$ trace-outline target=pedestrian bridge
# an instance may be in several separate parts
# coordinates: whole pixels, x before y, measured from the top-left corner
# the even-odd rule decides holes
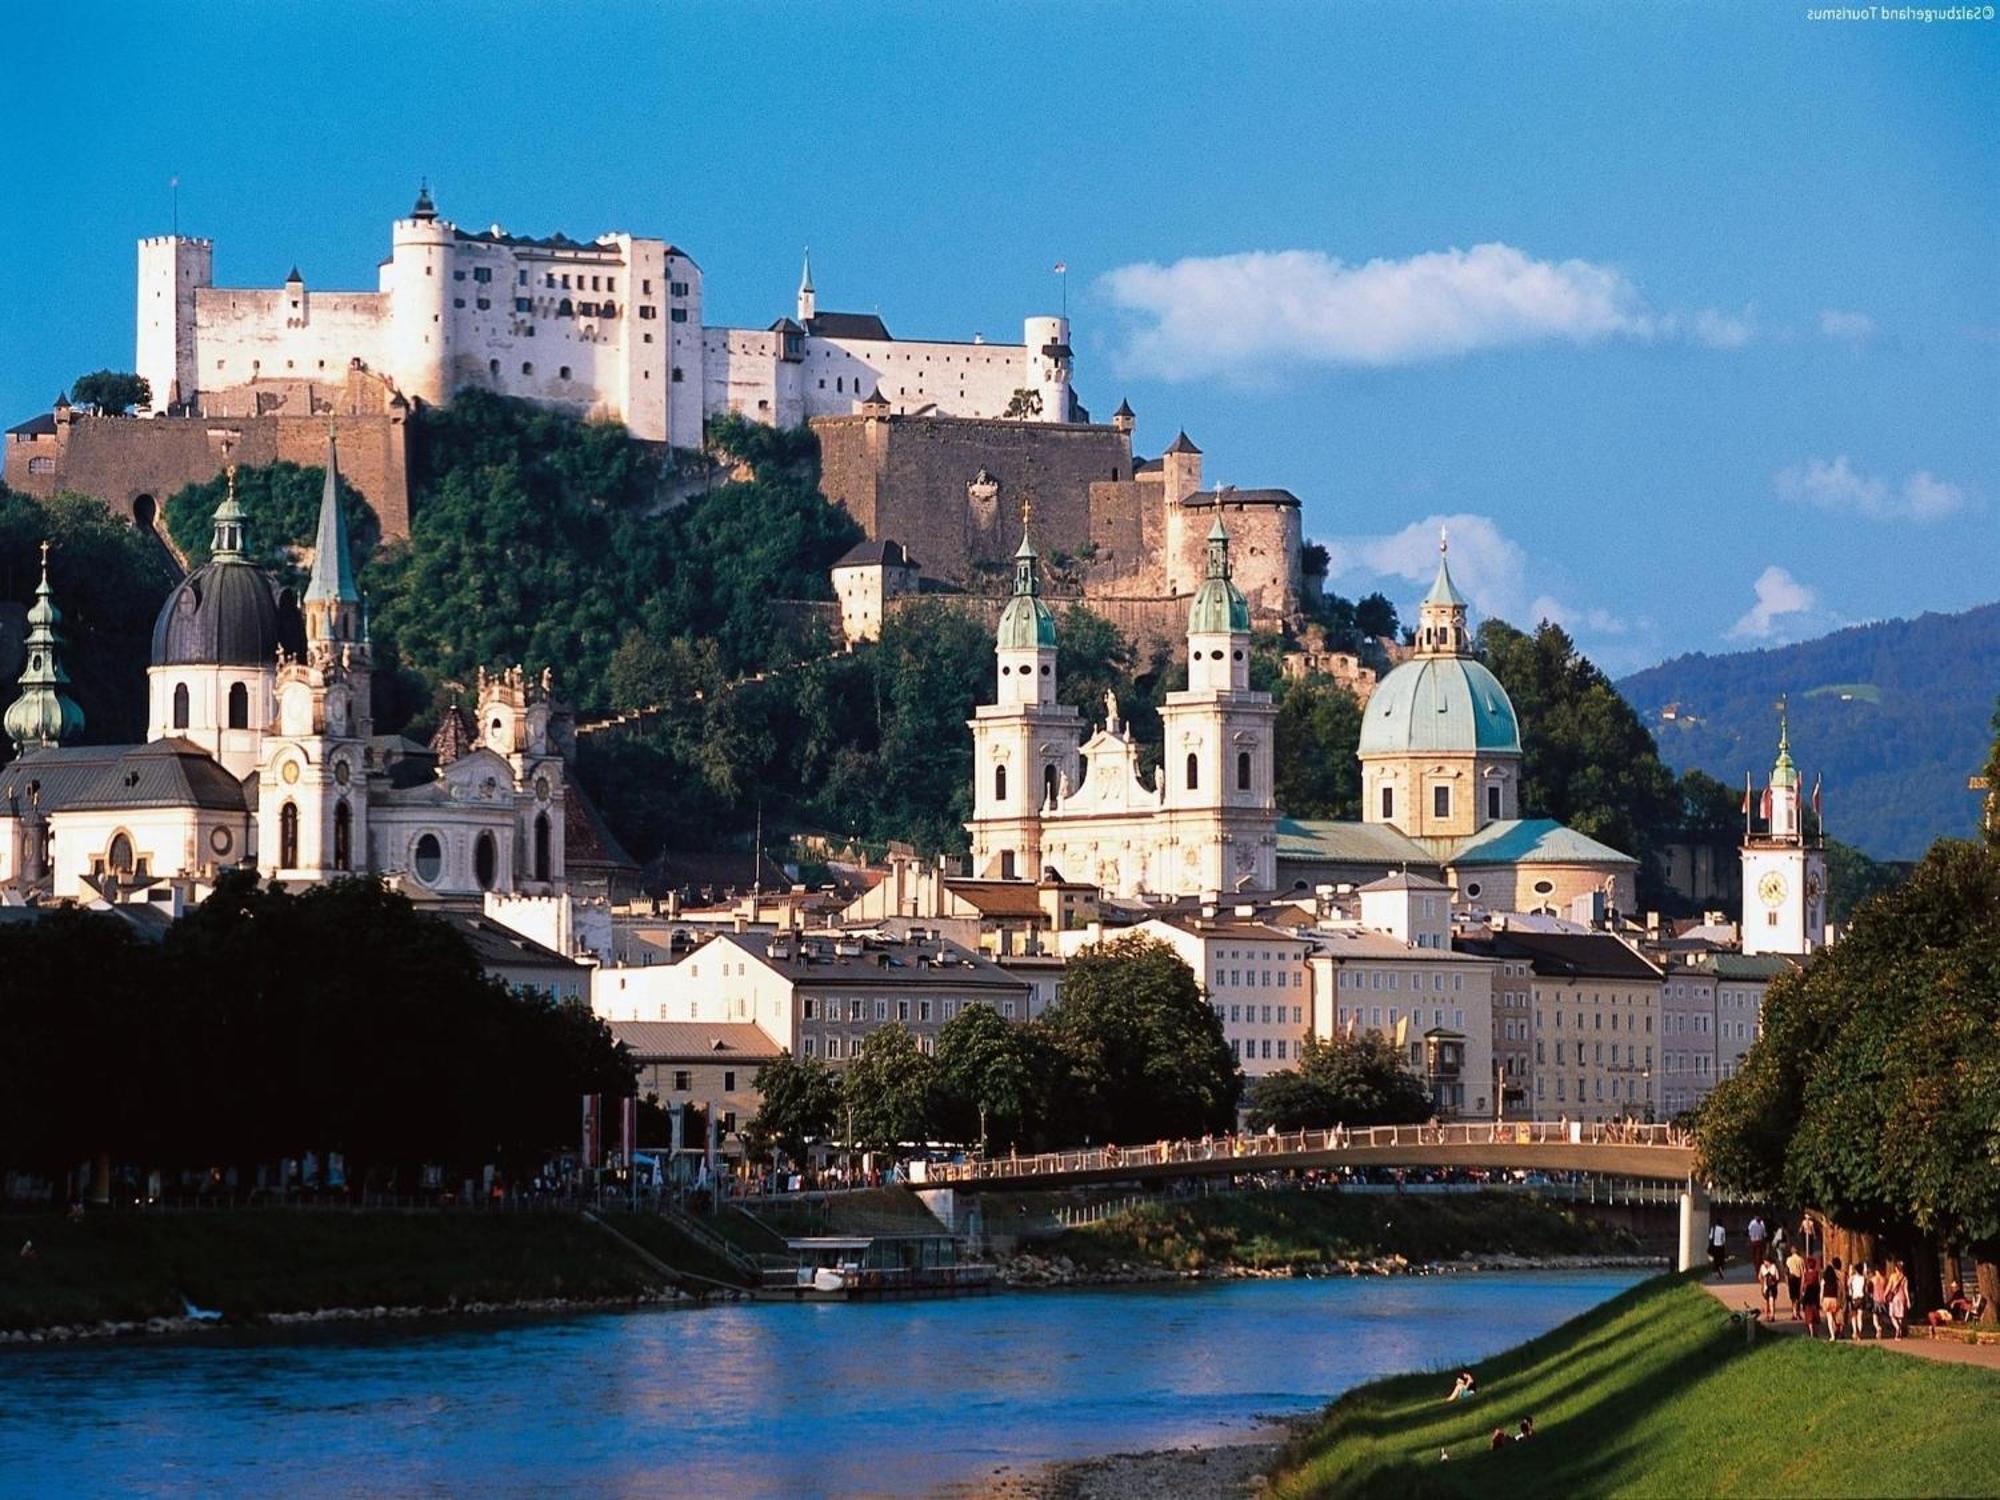
[[[1278,1133],[1225,1135],[1128,1147],[1112,1145],[1044,1154],[910,1163],[910,1185],[942,1221],[955,1225],[964,1208],[953,1200],[985,1192],[1052,1190],[1116,1182],[1162,1182],[1170,1179],[1350,1168],[1404,1167],[1576,1173],[1676,1183],[1681,1191],[1679,1265],[1684,1271],[1697,1263],[1708,1233],[1708,1196],[1694,1176],[1696,1150],[1690,1134],[1669,1125],[1620,1122],[1503,1122],[1346,1127]]]
[[[1217,1136],[1128,1147],[1112,1145],[1068,1151],[911,1165],[912,1186],[953,1188],[962,1192],[1053,1188],[1201,1176],[1343,1168],[1402,1167],[1569,1172],[1687,1184],[1694,1172],[1695,1148],[1688,1134],[1669,1125],[1614,1122],[1486,1122],[1463,1124],[1333,1127],[1321,1130]]]

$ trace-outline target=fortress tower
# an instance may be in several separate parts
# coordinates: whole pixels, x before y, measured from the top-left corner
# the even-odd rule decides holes
[[[150,385],[152,411],[164,412],[195,402],[199,386],[196,335],[196,293],[213,285],[213,242],[207,239],[171,235],[141,239],[138,248],[136,372]]]

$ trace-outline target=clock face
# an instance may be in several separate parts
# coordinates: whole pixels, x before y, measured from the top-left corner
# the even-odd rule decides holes
[[[281,776],[283,781],[288,784],[296,784],[300,776],[300,771],[297,762],[288,760],[281,767]]]
[[[1808,897],[1816,901],[1822,890],[1820,875],[1815,871],[1808,874],[1806,885]]]
[[[1775,907],[1782,903],[1787,893],[1787,882],[1781,873],[1775,870],[1767,873],[1759,883],[1758,890],[1761,899],[1767,906]]]

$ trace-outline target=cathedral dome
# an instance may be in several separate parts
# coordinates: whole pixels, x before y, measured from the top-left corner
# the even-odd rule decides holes
[[[1017,594],[1011,598],[1000,619],[997,638],[998,648],[1004,650],[1054,650],[1057,646],[1056,623],[1053,614],[1037,595]]]
[[[1228,534],[1218,514],[1206,539],[1208,556],[1206,576],[1196,592],[1190,611],[1188,634],[1246,634],[1252,629],[1248,601],[1231,579],[1228,552]]]
[[[198,569],[172,591],[156,619],[151,646],[152,666],[205,665],[270,666],[279,647],[301,655],[305,645],[302,618],[290,590],[282,590],[257,567],[240,560],[216,560]]]
[[[1504,688],[1482,663],[1463,656],[1436,656],[1405,661],[1380,682],[1366,704],[1358,749],[1362,756],[1419,752],[1521,754],[1516,714]]]

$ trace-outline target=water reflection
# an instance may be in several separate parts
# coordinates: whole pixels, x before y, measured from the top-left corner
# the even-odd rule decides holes
[[[635,1496],[921,1495],[944,1482],[1054,1457],[1215,1440],[1271,1413],[1305,1410],[1376,1374],[1465,1362],[1537,1334],[1629,1285],[1633,1273],[1601,1272],[1415,1279],[1249,1282],[1207,1287],[1066,1292],[862,1307],[782,1306],[614,1314],[513,1324],[325,1328],[288,1336],[0,1354],[0,1489],[10,1494],[539,1495],[562,1489]]]

